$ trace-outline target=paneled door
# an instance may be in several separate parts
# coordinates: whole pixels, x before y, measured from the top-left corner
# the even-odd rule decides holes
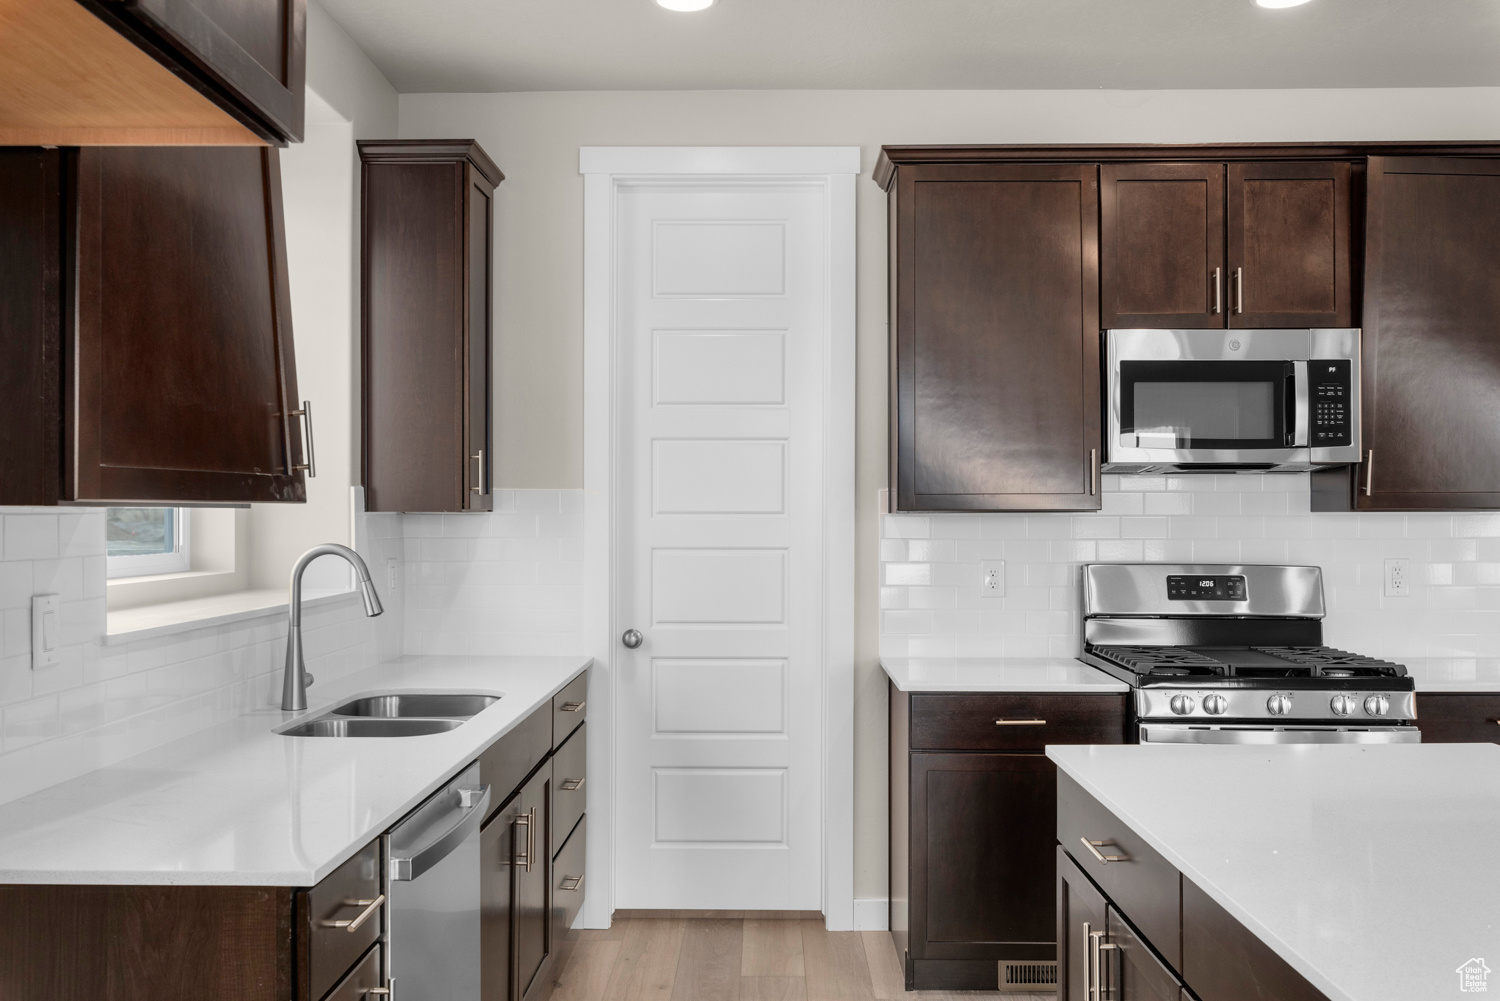
[[[640,634],[621,637],[616,710],[616,906],[625,908],[820,909],[822,892],[821,695],[824,356],[829,328],[826,198],[822,183],[693,179],[622,185],[617,194],[615,269],[617,397],[616,462],[616,621]]]

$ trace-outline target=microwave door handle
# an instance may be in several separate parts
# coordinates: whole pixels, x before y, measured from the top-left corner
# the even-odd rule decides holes
[[[1292,363],[1293,371],[1292,375],[1294,406],[1294,420],[1291,447],[1309,447],[1310,441],[1308,362],[1299,360]]]

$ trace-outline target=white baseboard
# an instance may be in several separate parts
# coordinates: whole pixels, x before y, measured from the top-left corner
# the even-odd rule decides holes
[[[854,898],[854,930],[888,930],[889,922],[889,898]]]

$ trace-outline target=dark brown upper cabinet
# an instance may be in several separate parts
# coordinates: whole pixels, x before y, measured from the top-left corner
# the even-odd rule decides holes
[[[1209,328],[1225,326],[1225,165],[1216,163],[1131,163],[1102,165],[1100,180],[1101,224],[1101,321],[1104,328]]]
[[[0,90],[14,97],[0,109],[0,143],[15,145],[283,145],[301,140],[304,122],[305,0],[51,0],[45,3],[16,4],[0,38]]]
[[[491,510],[492,314],[493,194],[504,175],[473,140],[359,142],[363,167],[362,224],[363,474],[368,511],[458,512]]]
[[[902,167],[896,173],[891,192],[892,492],[896,510],[1098,510],[1099,411],[1098,180],[1094,165],[962,164]]]
[[[1103,327],[1182,328],[1337,327],[1352,325],[1351,210],[1351,165],[1345,161],[1253,162],[1105,164],[1101,169],[1101,302]]]
[[[0,502],[7,504],[304,502],[303,436],[311,433],[297,401],[278,154],[270,148],[102,148],[74,150],[9,149],[0,151],[1,197],[18,226],[7,226],[0,249],[0,314],[7,318],[1,370],[8,390],[0,399]]]
[[[1313,507],[1320,510],[1500,509],[1500,300],[1496,271],[1500,266],[1500,159],[1370,157],[1369,161],[1362,350],[1362,442],[1366,460],[1352,471],[1334,470],[1314,476]]]

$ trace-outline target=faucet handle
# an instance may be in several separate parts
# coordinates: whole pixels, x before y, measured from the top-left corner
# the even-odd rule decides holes
[[[312,686],[315,682],[315,678],[313,674],[304,671],[304,689]]]

